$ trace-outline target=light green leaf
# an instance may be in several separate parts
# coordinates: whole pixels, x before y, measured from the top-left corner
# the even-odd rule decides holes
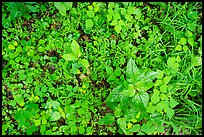
[[[54,6],[58,9],[60,14],[64,16],[66,15],[66,8],[64,6],[63,2],[54,2]]]
[[[179,104],[175,99],[171,98],[170,99],[170,107],[173,108]]]
[[[106,124],[113,124],[115,119],[114,114],[109,114],[111,113],[107,114],[101,119],[97,122],[97,123],[101,125]]]
[[[45,116],[42,116],[42,124],[47,124],[47,120]]]
[[[174,66],[176,59],[173,57],[169,58],[167,61],[167,65],[170,67]]]
[[[188,38],[188,43],[192,46],[194,46],[194,39],[192,38]]]
[[[50,118],[50,121],[58,121],[60,118],[60,113],[59,112],[56,112],[52,113],[52,114]]]
[[[112,14],[108,14],[107,17],[108,22],[112,20]]]
[[[117,20],[113,20],[110,25],[112,26],[116,26],[117,24]]]
[[[92,28],[93,27],[93,23],[92,19],[87,19],[85,23],[86,24],[86,28]]]
[[[168,84],[172,77],[173,76],[167,76],[163,78],[163,82],[166,84]]]
[[[8,48],[12,50],[16,49],[15,48],[15,46],[11,44],[9,44]]]
[[[88,67],[89,67],[89,63],[88,60],[84,59],[80,59],[82,60],[77,61],[83,65],[81,66]]]
[[[86,129],[82,126],[80,126],[79,129],[79,134],[84,134],[85,130]]]
[[[66,10],[70,10],[72,8],[73,2],[63,2],[64,6],[66,9]]]
[[[147,107],[146,111],[150,113],[154,113],[155,109],[155,105],[154,107],[151,102],[150,102],[148,106]]]
[[[186,34],[187,37],[192,37],[193,35],[193,33],[191,31],[187,30],[185,34]]]
[[[180,44],[185,45],[186,43],[186,39],[185,38],[181,38],[179,42]]]
[[[167,116],[170,120],[174,114],[174,110],[170,108],[168,108],[166,112],[167,114]]]
[[[113,88],[113,90],[108,96],[106,100],[106,102],[119,102],[121,100],[122,96],[121,92],[117,91],[119,90],[117,86],[114,90]]]
[[[159,95],[159,91],[155,89],[153,94],[151,98],[151,102],[155,104],[157,104],[158,103],[160,99]]]
[[[79,45],[77,41],[75,40],[73,40],[71,44],[71,48],[75,56],[79,58],[81,54]]]
[[[121,25],[116,25],[114,28],[117,33],[121,33],[120,32],[122,29]]]
[[[126,127],[126,119],[124,118],[119,118],[117,121],[117,123],[124,133],[127,134]]]
[[[41,124],[41,120],[34,120],[35,127],[36,126],[40,126]]]
[[[87,11],[87,16],[91,18],[93,18],[95,14],[94,11]]]
[[[135,18],[139,20],[141,18],[142,12],[141,14],[141,9],[139,8],[138,7],[135,11],[135,15],[136,13]]]
[[[164,71],[162,71],[158,69],[157,70],[158,74],[157,75],[157,79],[162,79],[164,75]]]
[[[160,91],[164,93],[168,92],[167,91],[168,86],[165,84],[164,84],[160,86]]]
[[[175,49],[175,50],[180,51],[182,50],[182,46],[181,45],[177,45]]]
[[[71,54],[65,54],[61,57],[67,61],[70,61],[77,60],[77,57],[75,55]]]
[[[192,62],[193,65],[196,66],[201,66],[202,64],[202,58],[200,57],[193,57]]]

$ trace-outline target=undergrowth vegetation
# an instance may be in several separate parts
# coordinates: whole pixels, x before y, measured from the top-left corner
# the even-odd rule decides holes
[[[79,134],[92,135],[178,135],[197,135],[202,134],[202,2],[81,2],[2,2],[2,135],[75,135]]]

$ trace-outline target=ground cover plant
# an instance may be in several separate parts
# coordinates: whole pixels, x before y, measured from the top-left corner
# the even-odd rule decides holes
[[[202,2],[197,2],[2,2],[2,135],[76,135],[80,134],[87,135],[179,135],[202,135]]]

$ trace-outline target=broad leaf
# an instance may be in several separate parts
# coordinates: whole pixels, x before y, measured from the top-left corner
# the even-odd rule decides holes
[[[93,23],[92,19],[87,19],[85,23],[86,23],[86,28],[90,28],[93,27]]]
[[[73,40],[71,44],[71,48],[74,54],[77,58],[79,58],[81,54],[79,45],[77,41],[75,40]]]
[[[80,59],[78,62],[82,64],[82,66],[87,67],[89,67],[89,63],[88,60],[84,59]]]
[[[147,107],[147,106],[149,102],[149,94],[145,92],[141,91],[137,93],[132,99],[135,104],[139,104],[137,103],[142,102],[145,107]]]
[[[66,10],[68,10],[72,8],[73,2],[63,2],[64,4],[64,8],[65,6]]]
[[[60,113],[59,112],[56,112],[52,113],[52,114],[50,118],[50,121],[58,121],[60,118]]]
[[[155,90],[151,98],[151,102],[155,104],[159,102],[160,98],[159,95],[159,91],[157,90]]]
[[[105,116],[97,122],[99,123],[97,124],[102,124],[100,125],[105,124],[113,124],[115,119],[114,114],[106,114],[106,116]]]
[[[61,57],[67,61],[70,61],[77,60],[77,57],[72,54],[65,54]]]
[[[121,90],[122,86],[119,86],[114,89],[113,90],[108,96],[106,100],[106,102],[119,102],[121,100],[122,96],[122,91],[121,93],[122,88]]]
[[[126,75],[127,77],[131,77],[132,75],[137,73],[138,75],[139,71],[139,70],[136,65],[134,60],[131,58],[130,59],[127,65]]]
[[[54,6],[58,9],[60,14],[64,16],[66,15],[66,9],[63,2],[54,2]]]
[[[119,118],[117,121],[117,123],[124,133],[127,134],[126,127],[126,119],[124,118]]]

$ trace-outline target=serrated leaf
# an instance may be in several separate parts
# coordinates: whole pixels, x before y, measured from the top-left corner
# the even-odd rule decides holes
[[[87,19],[85,23],[86,24],[86,28],[92,28],[93,27],[93,23],[92,19]]]
[[[167,116],[170,120],[174,114],[174,110],[170,108],[169,108],[166,110]]]
[[[71,54],[65,54],[61,57],[67,61],[70,61],[77,60],[77,57],[75,55]]]
[[[114,114],[106,114],[103,118],[98,121],[97,123],[101,125],[104,124],[113,124],[115,119]]]
[[[172,77],[173,76],[167,76],[163,78],[163,82],[166,84],[168,84]]]
[[[88,60],[84,59],[81,59],[80,61],[79,59],[79,63],[83,64],[81,65],[85,67],[89,67],[89,63]]]
[[[52,113],[52,114],[50,118],[50,121],[58,121],[60,118],[60,113],[59,112],[56,112]]]
[[[81,54],[79,45],[77,41],[75,40],[73,40],[71,44],[71,48],[75,56],[79,58]]]

